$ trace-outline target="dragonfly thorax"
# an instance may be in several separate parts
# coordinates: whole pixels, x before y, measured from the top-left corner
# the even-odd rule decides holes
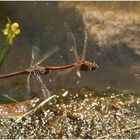
[[[33,73],[35,72],[41,75],[47,75],[49,72],[49,70],[44,67],[38,66],[33,66],[32,68],[31,66],[30,72]]]
[[[82,63],[80,66],[80,71],[89,71],[90,69],[90,64],[85,62],[86,63]]]

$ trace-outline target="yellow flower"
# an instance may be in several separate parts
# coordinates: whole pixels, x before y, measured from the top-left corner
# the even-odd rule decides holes
[[[11,34],[14,39],[15,35],[18,35],[20,33],[19,24],[16,22],[14,22],[11,26],[11,28],[9,23],[7,23],[5,29],[3,31],[4,35],[6,35]]]
[[[7,35],[8,33],[8,29],[6,27],[3,31],[4,35]]]

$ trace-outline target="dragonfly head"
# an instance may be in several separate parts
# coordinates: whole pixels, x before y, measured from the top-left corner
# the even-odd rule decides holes
[[[98,65],[94,62],[95,63],[91,63],[91,70],[93,71],[97,69],[98,69]]]

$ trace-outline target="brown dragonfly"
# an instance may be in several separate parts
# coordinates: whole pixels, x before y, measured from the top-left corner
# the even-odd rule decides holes
[[[39,59],[40,55],[40,51],[39,47],[35,46],[32,47],[31,63],[29,68],[24,70],[19,71],[7,74],[1,75],[0,74],[0,78],[6,78],[18,75],[24,74],[28,74],[27,81],[27,88],[29,93],[28,97],[29,96],[31,92],[30,81],[31,77],[34,77],[38,83],[39,86],[40,84],[41,92],[38,96],[44,99],[49,97],[51,95],[49,91],[46,87],[40,75],[45,75],[49,73],[49,69],[48,69],[44,67],[38,65],[40,64],[45,60],[59,50],[58,49],[57,47],[56,47],[51,50],[46,54],[43,55],[41,59]]]
[[[35,46],[33,46],[32,49],[32,54],[30,67],[28,69],[29,75],[28,73],[27,82],[27,87],[29,94],[31,93],[31,89],[30,82],[31,77],[33,77],[37,80],[35,81],[38,81],[38,85],[40,85],[41,90],[41,95],[40,92],[39,92],[38,96],[43,99],[50,97],[51,94],[45,85],[40,75],[47,75],[49,72],[50,71],[44,68],[46,67],[39,66],[42,62],[52,55],[59,50],[58,49],[57,47],[56,47],[49,51],[48,52],[48,53],[43,55],[41,59],[40,58],[40,51],[39,47]]]
[[[41,75],[45,75],[49,74],[52,70],[57,70],[70,68],[75,66],[77,64],[75,63],[69,65],[61,66],[46,66],[48,67],[39,66],[42,62],[59,50],[57,47],[53,48],[52,50],[48,51],[48,53],[43,55],[41,59],[39,59],[40,51],[39,47],[35,46],[33,46],[32,49],[32,54],[30,67],[27,69],[26,69],[19,71],[6,74],[0,75],[0,78],[6,78],[15,76],[20,75],[27,75],[28,73],[27,82],[27,86],[29,94],[31,93],[30,81],[31,77],[34,77],[38,83],[41,87],[41,94],[38,95],[39,97],[44,99],[49,97],[51,95],[49,91],[45,85],[41,77]]]

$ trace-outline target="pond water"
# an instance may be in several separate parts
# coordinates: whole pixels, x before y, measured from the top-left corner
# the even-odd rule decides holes
[[[41,56],[54,47],[58,47],[59,51],[50,57],[42,63],[42,66],[53,65],[62,65],[74,63],[73,57],[70,56],[69,43],[67,39],[67,33],[71,32],[75,35],[76,44],[79,55],[81,58],[84,44],[84,32],[86,27],[88,37],[86,55],[86,59],[92,62],[96,62],[99,66],[99,70],[88,72],[81,72],[81,78],[77,77],[75,69],[66,75],[53,72],[50,74],[42,77],[46,85],[52,94],[56,94],[60,96],[55,101],[55,99],[50,102],[42,109],[18,123],[11,119],[1,119],[0,134],[0,138],[97,138],[111,133],[111,138],[140,138],[139,129],[131,130],[131,133],[127,132],[127,128],[133,127],[140,124],[139,116],[140,110],[140,104],[139,100],[140,92],[140,43],[139,39],[140,29],[140,9],[139,11],[140,2],[0,2],[0,11],[1,27],[4,27],[6,23],[6,17],[9,17],[13,22],[16,21],[20,24],[21,33],[14,41],[13,47],[0,70],[0,74],[8,73],[28,68],[30,66],[32,46],[35,45],[39,47],[41,52]],[[6,95],[18,101],[26,99],[38,94],[34,94],[29,97],[27,90],[27,76],[23,75],[0,80],[0,103],[14,102],[3,96]],[[36,93],[40,93],[40,88],[36,83],[32,83],[32,87]],[[68,95],[65,97],[61,96],[68,90]],[[118,134],[113,137],[112,135],[117,132]],[[126,132],[120,132],[123,128]]]

